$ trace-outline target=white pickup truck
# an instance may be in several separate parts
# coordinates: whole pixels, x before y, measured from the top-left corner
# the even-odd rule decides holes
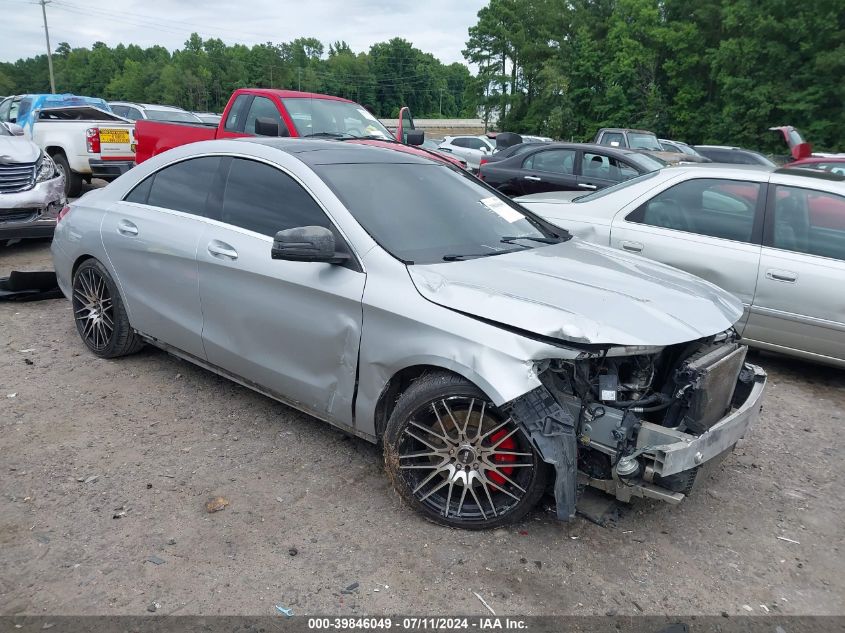
[[[9,98],[0,103],[0,119],[16,118],[30,138],[52,157],[60,173],[64,176],[66,196],[77,197],[81,191],[83,181],[89,182],[93,177],[112,181],[135,165],[135,146],[134,123],[106,110],[108,106],[103,101],[103,108],[88,104],[54,106],[49,100],[40,100],[38,95],[22,95]]]

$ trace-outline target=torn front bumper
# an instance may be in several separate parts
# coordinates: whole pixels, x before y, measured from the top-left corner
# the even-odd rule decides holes
[[[56,217],[65,203],[64,186],[63,178],[57,177],[52,179],[38,183],[32,188],[26,191],[11,193],[0,193],[0,240],[23,238],[48,237],[53,234],[56,224]]]

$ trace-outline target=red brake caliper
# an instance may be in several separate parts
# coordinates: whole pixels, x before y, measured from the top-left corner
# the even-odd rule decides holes
[[[496,450],[513,451],[517,447],[513,437],[509,437],[498,446]],[[516,461],[516,456],[512,455],[503,455],[495,453],[493,457],[493,461],[498,464],[503,464]],[[501,486],[505,483],[505,479],[498,473],[494,471],[487,471],[487,477],[496,484]],[[501,429],[491,436],[491,444],[494,445],[508,433],[505,429]],[[513,472],[514,468],[506,466],[498,467],[504,475],[510,477]]]

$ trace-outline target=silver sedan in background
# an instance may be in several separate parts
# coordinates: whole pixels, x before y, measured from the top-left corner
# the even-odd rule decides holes
[[[716,284],[740,298],[746,312],[737,326],[745,342],[751,346],[845,367],[845,246],[845,176],[801,170],[714,164],[669,167],[589,195],[565,192],[525,196],[516,200],[550,222],[588,240],[656,260],[690,272]]]
[[[716,286],[669,267],[578,240],[542,221],[460,169],[428,159],[349,141],[252,138],[194,143],[154,156],[104,189],[85,194],[60,221],[51,247],[59,284],[71,301],[76,328],[91,353],[108,358],[129,354],[148,342],[366,439],[385,443],[385,467],[401,497],[430,520],[456,527],[489,528],[517,520],[530,510],[553,480],[559,519],[574,517],[578,486],[587,483],[627,500],[641,495],[677,503],[692,489],[699,466],[731,449],[758,415],[766,374],[744,362],[746,347],[738,343],[732,326],[742,314],[740,302]]]

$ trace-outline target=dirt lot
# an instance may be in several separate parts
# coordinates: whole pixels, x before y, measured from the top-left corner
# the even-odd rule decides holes
[[[649,502],[637,502],[611,530],[581,520],[561,525],[541,508],[520,526],[477,534],[432,526],[404,507],[387,483],[376,448],[273,401],[152,348],[120,361],[101,360],[86,352],[75,330],[66,300],[0,306],[0,614],[141,614],[155,601],[163,614],[270,614],[278,602],[300,614],[483,613],[476,591],[500,614],[748,614],[845,614],[843,458],[845,372],[770,356],[754,356],[771,374],[762,419],[701,492],[675,507]],[[50,269],[47,242],[0,247],[0,277],[12,269]],[[203,504],[212,495],[224,495],[231,504],[219,513],[207,514]]]

